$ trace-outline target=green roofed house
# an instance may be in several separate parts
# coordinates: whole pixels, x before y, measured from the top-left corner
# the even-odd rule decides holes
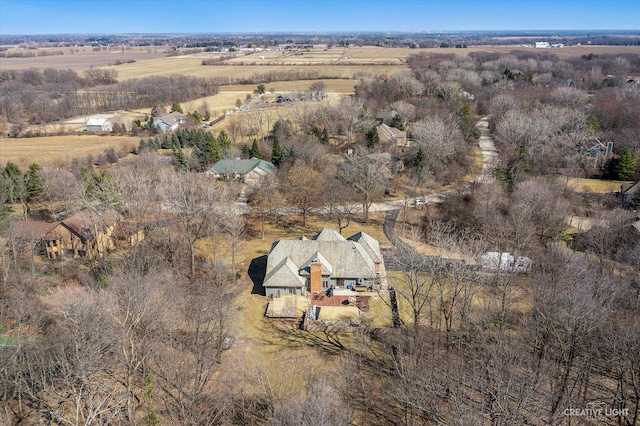
[[[277,297],[291,294],[300,295],[306,292],[321,293],[333,289],[337,291],[356,291],[356,289],[379,289],[384,275],[384,264],[378,241],[365,233],[360,232],[346,239],[332,228],[324,228],[311,239],[281,240],[274,242],[268,256],[265,277],[263,284],[267,296]]]
[[[264,177],[275,172],[276,168],[272,163],[263,160],[255,159],[221,160],[212,165],[205,173],[221,179],[238,179],[250,186],[257,186]]]

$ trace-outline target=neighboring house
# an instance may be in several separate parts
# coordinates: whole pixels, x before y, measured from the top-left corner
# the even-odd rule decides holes
[[[94,133],[98,133],[102,132],[111,131],[113,125],[110,120],[102,118],[90,118],[86,124],[86,128],[87,132]]]
[[[180,125],[186,122],[186,117],[182,114],[176,111],[161,116],[154,119],[154,126],[163,132],[174,131],[178,129]]]
[[[536,42],[535,44],[535,48],[550,48],[551,46],[549,42]]]
[[[381,143],[390,143],[400,147],[408,147],[409,143],[407,139],[406,132],[400,130],[383,123],[377,125],[377,130],[379,137]]]
[[[55,223],[36,221],[20,221],[15,224],[14,231],[14,236],[18,239],[20,243],[30,248],[34,256],[39,256],[46,257],[50,259],[56,259],[61,257],[63,245],[62,234],[54,229],[60,224]]]
[[[631,203],[636,200],[635,197],[640,197],[640,181],[636,181],[635,183],[625,184],[621,185],[621,191],[620,195],[623,201]]]
[[[603,157],[610,156],[613,152],[613,142],[607,141],[605,145],[598,138],[592,138],[583,144],[586,151],[586,154],[589,159],[597,159]]]
[[[379,111],[376,116],[376,120],[378,124],[386,124],[387,126],[391,126],[398,115],[398,113],[394,110],[390,110],[392,111]]]
[[[279,95],[276,97],[275,102],[278,103],[284,103],[295,102],[298,100],[298,96],[296,94],[292,93],[284,93],[286,94]]]
[[[258,186],[262,179],[266,176],[275,172],[276,168],[272,163],[254,158],[251,159],[220,160],[211,166],[205,173],[220,179],[238,179],[250,186]]]
[[[113,232],[117,223],[120,219],[120,215],[115,210],[108,210],[104,212],[100,212],[88,209],[84,209],[65,219],[54,229],[62,235],[63,249],[62,247],[63,254],[77,257],[97,259],[102,257],[108,252],[115,248],[115,244]]]
[[[134,246],[145,238],[145,233],[143,229],[139,226],[130,222],[117,222],[113,231],[113,235],[116,239],[119,245],[126,249]]]
[[[378,289],[384,272],[383,260],[378,241],[365,233],[360,232],[346,239],[332,228],[325,228],[311,239],[283,240],[274,242],[268,257],[265,277],[263,284],[266,295],[277,297],[290,294],[301,295],[306,292],[317,293],[325,292],[331,289],[340,289],[356,291],[356,287]]]
[[[105,212],[100,212],[84,209],[58,223],[53,223],[33,221],[19,221],[14,228],[14,235],[31,248],[35,256],[45,256],[50,259],[56,259],[66,256],[95,259],[100,258],[115,248],[115,239],[114,230],[120,219],[120,215],[112,209]]]
[[[530,272],[532,265],[532,260],[525,256],[518,256],[516,257],[510,253],[506,252],[488,252],[480,257],[480,264],[482,268],[489,270],[497,271],[500,270],[508,272]]]

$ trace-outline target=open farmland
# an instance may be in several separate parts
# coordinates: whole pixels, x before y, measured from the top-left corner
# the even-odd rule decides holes
[[[246,53],[220,53],[216,52],[167,57],[168,46],[136,47],[123,51],[119,48],[95,51],[90,47],[69,48],[21,49],[25,53],[35,53],[34,57],[0,58],[0,70],[42,69],[46,68],[83,70],[92,67],[107,67],[117,70],[119,80],[171,74],[176,74],[200,77],[214,77],[233,82],[241,78],[249,78],[257,74],[288,69],[295,67],[301,70],[318,72],[320,77],[327,77],[351,79],[369,75],[390,74],[406,68],[406,58],[414,54],[453,54],[461,57],[476,52],[507,54],[514,51],[529,51],[539,53],[550,53],[562,59],[592,53],[599,55],[610,54],[640,53],[640,46],[619,46],[585,45],[570,46],[559,49],[537,49],[514,45],[502,46],[471,46],[467,48],[425,48],[421,49],[391,48],[369,46],[344,48],[340,47],[328,48],[324,45],[318,45],[311,49],[292,51],[277,50]],[[221,65],[202,66],[202,60],[215,59],[235,54],[235,58],[228,59]],[[125,62],[129,60],[136,62],[114,65],[116,61]],[[46,56],[38,56],[40,52],[46,52]],[[7,52],[19,51],[17,47]]]
[[[58,162],[67,162],[74,158],[80,158],[90,154],[95,155],[112,147],[118,152],[127,151],[138,145],[141,137],[81,135],[73,135],[69,136],[59,136],[24,138],[0,138],[0,158],[2,162],[12,161],[23,167],[33,162],[37,162],[41,164],[50,164]]]
[[[79,71],[92,67],[99,67],[112,65],[119,61],[123,63],[132,60],[137,62],[166,57],[167,46],[152,46],[150,47],[132,47],[123,51],[121,47],[114,47],[110,49],[96,50],[92,47],[27,49],[15,47],[10,48],[5,52],[9,54],[26,55],[33,54],[33,57],[6,57],[0,58],[0,70],[43,69],[47,68],[60,69],[71,69]]]

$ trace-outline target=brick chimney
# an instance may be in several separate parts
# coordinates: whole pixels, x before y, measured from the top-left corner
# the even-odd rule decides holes
[[[316,261],[311,263],[310,264],[310,289],[311,293],[322,293],[322,264]]]

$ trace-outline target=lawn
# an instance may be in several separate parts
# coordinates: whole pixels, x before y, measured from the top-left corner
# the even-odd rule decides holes
[[[568,187],[578,192],[589,193],[604,193],[619,192],[622,184],[629,183],[625,181],[605,180],[581,178],[569,178]],[[564,184],[566,180],[566,177],[562,177],[562,183]]]

